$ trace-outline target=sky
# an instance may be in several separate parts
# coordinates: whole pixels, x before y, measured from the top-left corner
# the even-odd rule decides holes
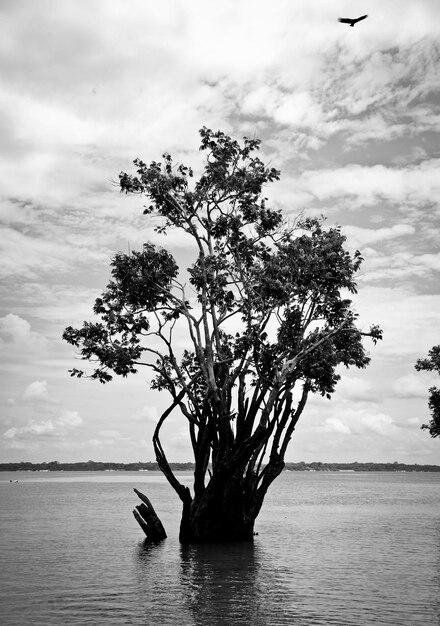
[[[360,249],[364,257],[354,303],[362,328],[378,323],[385,333],[382,343],[368,347],[372,360],[367,370],[344,370],[333,399],[311,398],[285,457],[289,461],[440,463],[440,444],[419,427],[429,420],[428,390],[439,377],[414,371],[414,363],[440,342],[440,3],[436,0],[273,0],[269,3],[258,0],[86,0],[1,0],[0,5],[0,408],[0,461],[154,461],[151,439],[155,422],[166,405],[166,397],[151,390],[145,373],[108,384],[70,378],[68,369],[79,365],[73,348],[60,339],[64,328],[92,318],[92,305],[109,280],[109,262],[116,252],[140,249],[145,240],[161,244],[179,258],[185,258],[187,243],[174,232],[163,241],[153,230],[148,217],[142,215],[142,198],[122,196],[115,185],[120,171],[132,171],[132,159],[157,160],[166,150],[179,160],[200,169],[199,130],[203,125],[241,139],[245,135],[262,139],[261,158],[283,174],[266,192],[272,204],[292,220],[301,211],[308,215],[324,214],[327,226],[341,225],[349,250]],[[173,413],[164,436],[166,453],[172,461],[191,461],[185,418]],[[337,17],[369,16],[353,28],[337,21]]]

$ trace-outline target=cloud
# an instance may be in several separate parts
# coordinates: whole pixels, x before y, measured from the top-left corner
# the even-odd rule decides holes
[[[21,427],[13,427],[7,430],[3,435],[4,438],[9,439],[13,439],[17,437],[31,435],[44,435],[49,433],[53,433],[55,429],[54,423],[50,420],[46,420],[38,423],[31,421],[25,426]]]
[[[438,343],[438,330],[440,326],[440,294],[420,294],[408,288],[398,286],[382,287],[364,285],[360,290],[354,301],[355,309],[359,314],[361,327],[368,328],[371,323],[378,324],[383,330],[383,340],[370,349],[374,362],[379,361],[389,364],[404,359],[407,369],[412,367],[417,359],[426,354],[430,348]]]
[[[120,447],[125,445],[127,448],[127,444],[131,445],[135,445],[129,437],[123,436],[121,434],[118,430],[103,429],[98,431],[98,437],[93,437],[87,441],[87,445],[91,445],[98,449],[109,448],[117,445],[120,449]]]
[[[353,405],[339,406],[337,410],[337,416],[333,415],[325,420],[323,424],[324,430],[344,435],[348,435],[358,437],[368,434],[372,434],[384,436],[391,436],[396,432],[397,428],[396,424],[392,417],[385,413],[368,409],[359,404]]]
[[[99,433],[102,437],[115,439],[116,438],[120,437],[120,432],[117,430],[100,430]]]
[[[321,107],[319,103],[315,101],[311,93],[307,91],[298,91],[291,93],[287,93],[275,85],[265,84],[250,90],[244,97],[242,104],[242,109],[244,113],[258,117],[271,117],[275,123],[301,128],[301,127],[314,128],[315,132],[324,122],[324,115]]]
[[[10,313],[0,319],[0,345],[24,348],[29,351],[38,351],[42,349],[46,349],[50,344],[45,337],[39,333],[32,331],[30,323],[26,320],[15,314]]]
[[[267,115],[277,125],[310,129],[308,141],[310,145],[347,127],[340,108],[348,115],[356,115],[377,103],[383,112],[385,95],[394,94],[393,99],[413,96],[413,83],[432,85],[435,67],[436,21],[423,19],[425,12],[436,13],[432,4],[417,12],[417,20],[410,21],[411,10],[399,17],[399,24],[385,18],[392,9],[380,7],[382,29],[375,29],[373,17],[352,37],[348,29],[342,30],[335,18],[335,9],[312,1],[311,6],[293,7],[283,0],[270,12],[264,2],[218,3],[193,2],[184,7],[178,2],[164,2],[162,10],[136,1],[134,13],[123,11],[121,3],[92,3],[86,15],[52,2],[50,12],[31,9],[20,2],[3,13],[11,35],[3,40],[0,51],[8,61],[3,105],[11,145],[16,147],[22,167],[20,171],[7,155],[1,165],[9,194],[20,188],[25,196],[72,202],[79,192],[86,199],[120,162],[129,160],[146,146],[154,158],[156,152],[181,146],[195,148],[193,135],[202,120],[229,130],[237,109],[258,119]],[[371,129],[379,126],[377,115],[366,121],[356,120]],[[392,33],[384,34],[383,23],[393,23]],[[397,52],[389,49],[389,40],[396,41]],[[387,120],[381,126],[402,127]],[[21,172],[25,168],[27,175],[24,182]],[[248,27],[243,37],[243,23]],[[350,137],[357,135],[352,127]]]
[[[415,230],[415,226],[404,224],[394,224],[393,226],[373,229],[354,226],[344,226],[343,231],[348,237],[351,246],[361,247],[361,249],[368,245],[414,234]]]
[[[394,382],[392,388],[395,395],[400,398],[422,398],[427,401],[429,395],[428,391],[430,387],[436,385],[439,381],[438,377],[430,375],[427,376],[422,373],[411,373],[397,378]]]
[[[437,240],[440,189],[437,147],[440,44],[440,5],[437,0],[413,2],[401,10],[401,0],[369,0],[369,17],[360,28],[348,29],[335,20],[349,6],[340,0],[332,4],[316,0],[302,3],[280,0],[270,7],[263,0],[165,1],[155,4],[132,0],[129,12],[123,0],[93,0],[84,12],[73,3],[3,0],[1,9],[3,30],[0,46],[2,69],[0,144],[1,298],[0,336],[7,393],[4,398],[9,427],[29,429],[3,440],[12,445],[30,446],[43,439],[73,450],[74,442],[60,439],[62,430],[75,427],[80,415],[89,415],[91,401],[103,412],[109,430],[92,434],[118,455],[122,449],[116,435],[123,412],[107,390],[79,394],[74,400],[77,411],[62,413],[50,401],[54,379],[57,397],[68,398],[76,383],[64,375],[67,347],[61,344],[62,327],[89,319],[92,303],[109,278],[109,260],[117,250],[138,249],[146,239],[158,241],[153,222],[140,214],[145,198],[122,197],[112,183],[120,170],[130,170],[132,158],[158,159],[165,149],[200,173],[197,130],[203,124],[232,134],[262,137],[262,158],[283,171],[283,179],[268,192],[276,206],[293,215],[304,207],[310,216],[321,212],[344,227],[349,246],[360,247],[364,255],[357,306],[363,325],[375,321],[384,327],[384,341],[371,351],[389,385],[382,384],[377,437],[368,441],[374,449],[381,449],[387,416],[397,422],[400,414],[405,382],[393,384],[393,377],[402,374],[437,341],[440,305],[436,275],[440,268]],[[343,410],[350,400],[364,415],[376,413],[370,398],[376,382],[369,369],[362,378],[345,376],[338,387]],[[128,411],[132,432],[144,420],[149,430],[157,421],[162,400],[137,408],[134,399]],[[335,412],[326,426],[337,437],[356,435],[355,422]],[[187,268],[187,241],[175,230],[161,240]],[[28,410],[46,412],[40,419],[29,420]],[[191,452],[177,446],[171,451],[182,458]],[[386,446],[393,451],[392,433]],[[364,437],[375,436],[370,427]]]
[[[98,437],[95,437],[88,439],[87,444],[92,446],[99,450],[105,448],[110,448],[116,445],[120,446],[129,441],[128,437],[121,436],[120,432],[117,430],[104,429],[98,431]]]
[[[434,254],[428,253],[430,254],[424,254],[414,257],[415,262],[420,265],[426,269],[435,270],[436,272],[440,271],[440,253]]]
[[[362,400],[369,401],[373,401],[373,389],[370,381],[365,378],[360,378],[353,376],[349,376],[342,374],[342,379],[338,382],[336,394],[339,399],[345,399],[358,401]]]
[[[346,425],[339,419],[335,417],[331,417],[326,420],[323,427],[325,431],[330,432],[346,435],[351,435],[352,433],[351,429]]]
[[[371,205],[380,200],[385,200],[395,203],[411,202],[419,204],[423,203],[440,202],[440,183],[438,175],[440,159],[432,158],[418,165],[403,167],[390,167],[382,165],[364,166],[357,164],[350,164],[342,168],[316,170],[305,172],[299,180],[298,185],[303,191],[307,191],[319,200],[352,196],[363,205]]]
[[[37,401],[43,401],[45,402],[49,400],[48,386],[47,381],[33,381],[25,390],[23,397],[28,400]]]
[[[432,254],[417,255],[408,250],[408,246],[402,243],[400,247],[396,245],[391,247],[391,243],[386,249],[377,249],[361,247],[365,262],[362,268],[359,278],[359,284],[372,283],[393,284],[410,284],[412,280],[416,279],[423,278],[427,287],[435,291],[428,282],[428,280],[436,281],[440,259],[440,255]],[[352,241],[350,238],[350,247],[354,247],[356,243],[356,237]]]
[[[399,44],[393,35],[394,46],[374,46],[355,60],[353,56],[340,59],[340,80],[333,95],[339,107],[353,115],[367,114],[376,107],[387,115],[395,116],[397,102],[401,107],[412,103],[425,89],[429,89],[430,81],[436,83],[438,79],[435,66],[439,51],[435,38],[409,38]],[[374,21],[374,15],[370,15],[369,19]]]
[[[344,119],[339,122],[339,129],[343,134],[346,144],[346,149],[352,148],[370,142],[379,140],[385,142],[393,140],[406,134],[407,130],[407,125],[392,119],[384,111],[367,114],[364,118]],[[366,108],[369,105],[365,104]]]
[[[60,410],[57,418],[38,421],[31,419],[24,426],[11,427],[3,433],[4,444],[8,448],[18,449],[39,446],[42,440],[44,441],[48,438],[61,441],[70,429],[80,426],[83,421],[77,411]]]
[[[132,414],[130,419],[141,422],[152,423],[157,423],[159,416],[158,410],[155,406],[145,405],[139,409]]]
[[[47,224],[46,233],[23,233],[11,227],[0,228],[2,240],[0,247],[0,254],[5,261],[0,270],[1,278],[17,277],[26,278],[30,280],[43,277],[49,272],[53,275],[62,275],[72,269],[73,265],[84,264],[91,266],[109,261],[110,251],[106,246],[106,242],[101,240],[101,246],[97,247],[91,235],[87,236],[80,235],[61,237],[60,225],[51,224],[42,217],[34,216],[34,223],[39,219]],[[62,225],[68,229],[68,223]],[[26,249],[26,256],[22,251]]]
[[[420,428],[422,424],[423,420],[420,418],[417,417],[407,418],[407,423],[409,428],[418,427]]]
[[[61,426],[79,426],[83,421],[77,411],[65,410],[61,410],[58,418],[55,423]]]

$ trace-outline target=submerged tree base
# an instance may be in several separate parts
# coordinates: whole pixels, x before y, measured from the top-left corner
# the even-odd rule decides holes
[[[228,513],[220,511],[220,507],[213,507],[208,511],[198,511],[188,518],[182,518],[179,536],[179,540],[181,544],[198,543],[247,541],[252,541],[254,536],[254,519],[241,519],[236,515],[237,511],[232,510]]]
[[[256,474],[243,475],[242,470],[231,476],[228,472],[211,476],[210,480],[201,493],[200,497],[191,498],[189,491],[185,494],[180,494],[183,502],[182,518],[179,538],[181,543],[199,543],[218,542],[253,541],[255,521],[260,511],[266,490],[270,483],[280,472],[284,464],[280,462],[277,467],[272,469],[271,481],[267,485],[258,483]]]

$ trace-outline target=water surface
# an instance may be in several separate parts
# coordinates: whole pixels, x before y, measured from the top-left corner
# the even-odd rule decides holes
[[[283,473],[273,486],[257,522],[255,542],[224,545],[180,546],[177,540],[180,511],[179,501],[160,474],[139,472],[71,472],[27,473],[0,473],[0,552],[2,566],[0,576],[1,623],[5,626],[38,625],[205,625],[347,625],[439,626],[440,620],[440,473]],[[130,510],[138,503],[132,486],[149,495],[170,536],[160,546],[146,546]],[[190,485],[192,476],[183,473],[180,479]]]

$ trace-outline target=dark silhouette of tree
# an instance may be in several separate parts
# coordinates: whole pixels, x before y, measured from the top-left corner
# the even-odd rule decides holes
[[[370,360],[362,344],[362,336],[370,336],[375,343],[382,335],[377,325],[364,332],[355,325],[357,317],[347,296],[356,292],[354,277],[362,262],[360,251],[350,255],[344,248],[345,239],[339,228],[323,229],[322,220],[299,218],[288,227],[280,211],[269,207],[263,191],[267,184],[279,179],[279,170],[266,167],[256,154],[260,141],[244,137],[243,145],[219,131],[214,132],[204,127],[201,131],[201,149],[206,155],[203,173],[195,183],[191,168],[173,164],[170,154],[163,154],[163,163],[135,160],[136,174],[120,173],[120,191],[145,195],[151,202],[143,212],[162,234],[174,228],[190,237],[194,245],[194,261],[185,274],[169,252],[146,242],[142,251],[116,255],[111,263],[112,278],[102,296],[95,301],[94,311],[101,322],[85,322],[81,329],[66,328],[63,338],[78,349],[82,358],[98,363],[90,377],[105,383],[115,374],[126,376],[145,366],[153,372],[152,388],[170,394],[170,405],[158,421],[153,440],[158,465],[184,504],[180,534],[181,542],[229,539],[249,539],[268,488],[283,469],[285,452],[310,393],[331,397],[340,376],[335,370],[341,365],[365,368]],[[178,481],[168,462],[160,436],[161,427],[174,408],[186,419],[195,462],[193,491]],[[185,332],[187,345],[180,350],[175,338]],[[72,376],[83,377],[85,372],[76,368],[70,370]]]
[[[354,27],[356,23],[360,22],[368,17],[368,15],[364,15],[357,18],[338,18],[338,21],[342,23],[346,23],[350,25],[350,27]]]
[[[421,428],[429,430],[430,435],[434,438],[440,436],[440,390],[436,387],[431,387],[429,390],[429,399],[428,404],[432,418],[428,424],[423,424]],[[440,374],[440,345],[433,347],[429,352],[427,358],[418,360],[414,368],[419,371],[434,371]]]

